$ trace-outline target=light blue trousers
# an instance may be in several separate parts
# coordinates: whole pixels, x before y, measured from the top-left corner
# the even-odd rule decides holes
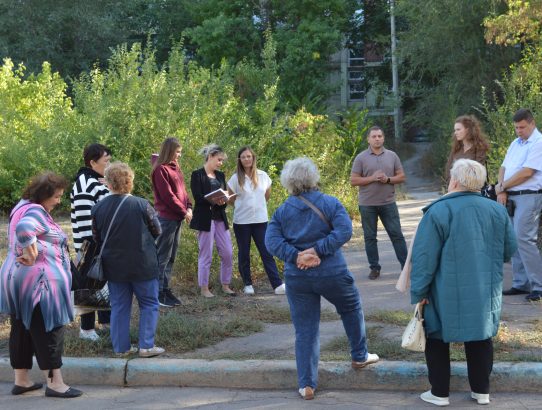
[[[542,194],[527,194],[510,196],[509,199],[515,203],[515,212],[512,221],[517,239],[518,249],[512,257],[513,277],[513,287],[525,291],[542,291],[542,259],[537,244],[539,221],[542,208]]]

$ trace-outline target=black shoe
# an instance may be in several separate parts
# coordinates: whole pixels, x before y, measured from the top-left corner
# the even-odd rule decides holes
[[[172,308],[176,306],[175,305],[168,297],[165,291],[161,291],[158,296],[159,304],[162,307]]]
[[[169,301],[169,302],[175,306],[179,306],[182,304],[181,301],[181,300],[174,296],[174,295],[171,291],[171,289],[166,289],[165,288],[164,293]]]
[[[43,383],[34,383],[32,386],[26,387],[15,385],[13,387],[11,391],[12,395],[20,395],[30,391],[32,391],[40,389],[43,387]]]
[[[371,271],[368,277],[369,277],[369,279],[373,280],[377,279],[380,275],[380,270],[375,269],[371,269]]]
[[[80,396],[84,393],[83,392],[77,389],[71,387],[66,391],[62,393],[54,390],[47,387],[45,392],[45,396],[47,397],[66,398],[75,398]]]
[[[533,291],[525,297],[526,300],[531,301],[540,301],[542,296],[542,292],[540,291]]]
[[[502,295],[508,296],[512,295],[529,294],[529,292],[512,287],[510,289],[502,291]]]

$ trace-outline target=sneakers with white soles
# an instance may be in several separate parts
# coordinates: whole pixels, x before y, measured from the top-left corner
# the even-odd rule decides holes
[[[274,293],[277,295],[284,295],[286,294],[286,290],[285,285],[284,283],[274,289]]]
[[[379,361],[379,355],[375,354],[368,353],[367,358],[366,360],[362,362],[352,361],[352,368],[355,369],[360,369],[365,367],[370,364],[375,363]]]
[[[431,390],[421,393],[420,397],[423,401],[439,406],[448,406],[449,404],[449,398],[447,397],[442,397],[434,396],[431,391]]]
[[[254,289],[252,285],[248,285],[244,287],[243,292],[244,294],[249,295],[254,295],[255,293]]]
[[[100,337],[96,332],[95,329],[86,330],[82,329],[80,329],[79,338],[81,339],[93,341],[97,341],[101,338]]]
[[[481,405],[489,404],[490,403],[489,394],[483,394],[471,392],[471,398],[478,401],[476,402]]]
[[[139,357],[146,358],[157,356],[165,352],[165,349],[160,347],[154,346],[151,348],[145,349],[140,347],[139,352]]]
[[[314,397],[314,389],[309,386],[304,387],[306,388],[301,388],[298,390],[300,395],[301,395],[304,400],[312,400]]]

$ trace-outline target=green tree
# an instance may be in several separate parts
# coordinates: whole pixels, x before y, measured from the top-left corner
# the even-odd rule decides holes
[[[18,1],[0,0],[0,57],[8,57],[17,62],[23,62],[29,72],[39,72],[44,61],[48,61],[54,71],[59,71],[63,77],[76,77],[83,71],[89,71],[96,62],[102,64],[106,63],[113,48],[122,43],[143,40],[149,27],[142,26],[141,16],[146,13],[146,0],[22,0]]]
[[[518,56],[516,51],[499,45],[487,44],[484,39],[483,21],[489,14],[498,12],[501,3],[493,0],[451,0],[444,2],[437,0],[399,0],[397,4],[397,12],[403,28],[399,33],[399,53],[401,58],[403,85],[406,95],[407,120],[412,123],[426,127],[436,136],[448,135],[455,117],[460,114],[470,113],[481,104],[481,87],[491,91],[495,89],[495,82]]]

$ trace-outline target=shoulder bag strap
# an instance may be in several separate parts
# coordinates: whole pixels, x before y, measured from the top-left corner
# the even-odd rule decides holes
[[[316,207],[313,203],[301,195],[296,196],[313,210],[319,217],[322,221],[324,221],[331,230],[333,230],[333,226],[330,222],[321,211],[321,210]]]
[[[102,253],[109,235],[111,228],[119,210],[129,195],[126,195],[122,200],[118,206],[112,218],[105,237],[103,242],[102,243],[99,256],[101,256]]]

